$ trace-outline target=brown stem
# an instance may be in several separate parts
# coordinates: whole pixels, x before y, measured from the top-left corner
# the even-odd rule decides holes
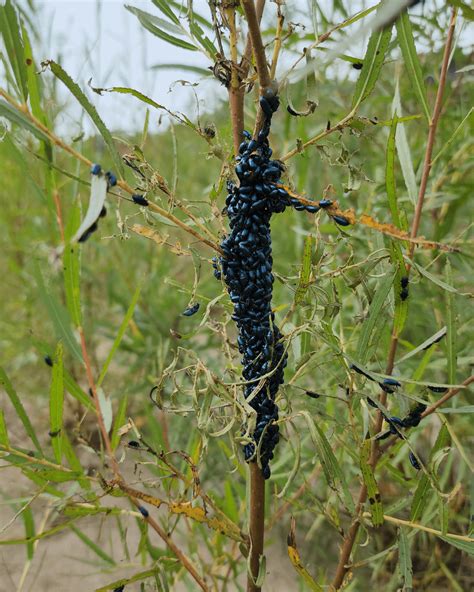
[[[230,33],[231,79],[229,89],[229,104],[230,110],[232,131],[233,135],[234,155],[237,156],[240,144],[243,140],[244,120],[244,94],[245,90],[241,83],[241,76],[239,72],[237,48],[237,32],[235,18],[235,5],[225,10]]]
[[[251,40],[261,91],[262,93],[266,89],[271,86],[271,81],[268,68],[264,46],[261,34],[260,26],[255,6],[253,0],[241,0],[249,28],[249,35]]]
[[[265,494],[265,481],[263,477],[261,469],[255,461],[249,464],[250,478],[250,498],[249,521],[250,549],[250,573],[247,580],[247,592],[260,592],[261,588],[255,582],[257,581],[261,559],[263,555],[264,541]]]
[[[429,129],[422,174],[417,204],[411,230],[411,236],[413,237],[417,235],[419,228],[427,185],[432,166],[432,156],[435,138],[436,133],[441,113],[443,97],[445,87],[450,55],[453,41],[457,15],[457,8],[453,8],[452,11],[444,52],[438,88],[433,113],[429,123]],[[409,257],[412,258],[416,246],[412,243],[409,248]]]
[[[249,72],[251,64],[252,52],[252,43],[250,33],[247,37],[245,49],[241,60],[242,78],[246,78]],[[265,0],[257,0],[256,5],[256,11],[258,23],[260,24],[262,18],[265,5]]]

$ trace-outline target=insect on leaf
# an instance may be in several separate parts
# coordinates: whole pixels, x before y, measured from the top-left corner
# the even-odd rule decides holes
[[[63,418],[64,396],[63,363],[63,347],[61,341],[57,346],[52,369],[52,379],[50,391],[50,431],[49,433],[51,440],[57,464],[61,464],[62,454],[62,436]]]
[[[398,546],[399,554],[399,569],[403,584],[403,592],[411,592],[413,589],[413,573],[411,555],[410,542],[405,528],[401,527],[399,530],[399,542]]]
[[[383,524],[383,510],[379,488],[375,479],[372,469],[369,464],[369,460],[371,448],[371,441],[368,439],[364,439],[360,453],[360,466],[364,482],[367,488],[367,495],[369,502],[373,526],[377,527]]]
[[[91,184],[90,198],[86,214],[78,229],[70,242],[77,242],[84,234],[98,219],[105,203],[107,192],[107,181],[104,175],[92,175]]]
[[[392,34],[392,26],[386,27],[373,31],[370,37],[363,62],[363,66],[356,84],[355,90],[352,102],[352,109],[355,110],[370,94],[374,88],[379,76],[384,62],[385,56]]]

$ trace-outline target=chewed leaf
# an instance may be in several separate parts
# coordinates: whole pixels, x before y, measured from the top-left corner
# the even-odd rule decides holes
[[[87,212],[79,228],[73,237],[72,242],[77,242],[91,227],[98,219],[99,217],[105,202],[107,191],[107,182],[104,176],[92,175],[91,186],[90,199]]]

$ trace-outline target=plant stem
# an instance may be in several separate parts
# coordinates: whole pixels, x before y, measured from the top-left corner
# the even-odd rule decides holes
[[[264,541],[265,496],[265,481],[263,477],[261,469],[256,462],[251,462],[249,466],[250,480],[250,497],[249,520],[250,550],[250,572],[247,581],[247,592],[260,592],[261,588],[255,583],[258,577],[261,559],[263,555]]]
[[[416,237],[419,229],[427,184],[431,168],[431,160],[436,132],[440,116],[447,72],[456,23],[457,9],[453,7],[443,55],[440,78],[433,114],[429,124],[429,130],[419,194],[411,230],[411,238]],[[360,524],[360,515],[367,498],[367,489],[364,483],[360,488],[355,517],[345,538],[341,550],[338,564],[332,584],[333,589],[338,590],[342,585],[349,568],[347,567]],[[387,376],[391,374],[393,370],[398,343],[398,334],[392,330],[392,335],[386,372]],[[378,443],[374,440],[372,444],[371,455],[369,464],[374,471],[380,455]],[[374,433],[378,433],[382,427],[383,417],[380,411],[378,411],[375,425]],[[409,255],[411,259],[415,249],[415,244],[410,242]],[[380,399],[381,403],[385,405],[387,393],[383,393]],[[449,392],[443,397],[445,401],[456,393]],[[407,275],[411,268],[407,267]],[[428,414],[426,409],[424,416]],[[440,400],[437,406],[441,405]]]
[[[232,131],[233,135],[234,155],[237,156],[240,144],[243,140],[244,120],[244,88],[241,84],[241,78],[239,72],[237,48],[237,32],[235,18],[235,5],[225,10],[230,33],[231,79],[229,89],[228,88]]]
[[[422,174],[417,204],[411,230],[411,236],[413,237],[417,235],[419,229],[428,180],[432,166],[432,156],[434,145],[435,137],[440,117],[449,62],[454,36],[457,14],[457,8],[453,8],[452,10],[440,74],[440,78],[434,107],[432,116],[429,123],[429,129]],[[412,258],[416,246],[412,243],[409,248],[409,257]]]
[[[249,29],[249,35],[251,40],[259,81],[261,93],[271,86],[271,81],[266,58],[265,51],[261,34],[259,21],[253,0],[240,0],[245,13]]]

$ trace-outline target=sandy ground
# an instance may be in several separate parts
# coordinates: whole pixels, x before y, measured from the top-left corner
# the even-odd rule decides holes
[[[25,545],[0,545],[0,592],[91,592],[101,586],[146,569],[141,563],[141,557],[136,555],[139,534],[133,517],[126,517],[124,523],[128,528],[127,537],[130,559],[126,557],[114,519],[94,516],[77,521],[78,527],[116,561],[116,566],[106,566],[74,532],[65,530],[45,539],[38,541],[32,562],[27,562]],[[14,516],[24,502],[13,505],[8,501],[31,495],[31,482],[15,469],[6,467],[0,460],[0,540],[25,538],[23,518]],[[271,533],[271,543],[266,550],[268,576],[263,590],[275,592],[298,590],[297,577],[290,564],[286,552],[286,531],[283,524],[280,530],[276,526]],[[5,412],[11,443],[24,447],[24,439],[20,439],[23,429],[5,396],[0,393],[0,406]],[[57,512],[48,510],[47,499],[37,499],[31,505],[35,518],[36,532],[40,530],[45,513],[49,511],[46,528],[50,528],[62,520]],[[47,435],[48,407],[43,405],[39,408],[30,401],[25,404],[30,417],[35,417],[35,426],[45,425],[43,432]],[[172,592],[184,592],[188,590],[198,590],[197,586],[170,585]],[[158,547],[163,548],[163,542],[152,532],[149,540]],[[141,591],[140,583],[127,585],[125,592]],[[156,586],[149,581],[144,590],[156,590]],[[117,505],[121,500],[109,498],[108,505]],[[164,510],[150,510],[157,515]],[[178,537],[175,542],[185,548]],[[230,585],[228,591],[235,589]]]

